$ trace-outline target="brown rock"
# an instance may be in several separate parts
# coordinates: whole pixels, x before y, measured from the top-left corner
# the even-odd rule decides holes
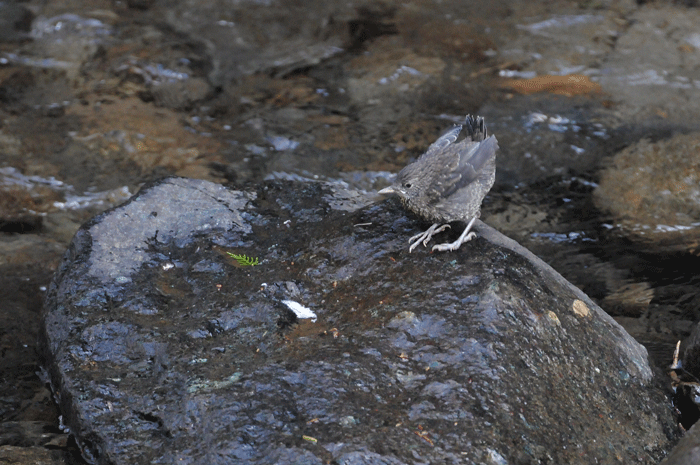
[[[535,93],[544,92],[567,96],[595,93],[602,93],[601,85],[591,81],[588,76],[573,74],[561,76],[545,75],[529,79],[512,79],[504,81],[500,86],[514,91],[518,93],[527,95]]]
[[[613,216],[616,226],[626,234],[676,250],[697,250],[700,239],[699,221],[700,215],[700,186],[698,182],[700,178],[700,132],[686,135],[676,135],[670,139],[652,143],[645,139],[623,150],[614,157],[612,165],[603,172],[599,185],[594,192],[594,199],[599,208],[609,211]]]

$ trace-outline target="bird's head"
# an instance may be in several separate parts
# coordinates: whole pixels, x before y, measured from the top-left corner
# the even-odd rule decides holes
[[[394,194],[398,195],[403,203],[410,205],[414,199],[419,198],[424,189],[422,186],[426,183],[421,179],[420,172],[413,169],[414,165],[409,165],[399,172],[393,184],[377,192],[380,194]]]

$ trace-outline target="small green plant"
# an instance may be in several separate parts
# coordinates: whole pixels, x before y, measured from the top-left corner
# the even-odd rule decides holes
[[[253,258],[254,257],[249,257],[244,254],[244,255],[235,254],[230,252],[225,252],[230,256],[236,260],[240,266],[254,266],[259,264],[259,261],[257,257]]]

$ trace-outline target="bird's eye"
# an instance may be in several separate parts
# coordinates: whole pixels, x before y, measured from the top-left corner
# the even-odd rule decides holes
[[[411,188],[411,183],[405,183],[402,185],[406,188]]]

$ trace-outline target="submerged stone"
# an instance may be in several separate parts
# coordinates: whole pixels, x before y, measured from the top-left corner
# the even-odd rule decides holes
[[[657,387],[645,350],[585,295],[522,247],[480,222],[477,237],[454,253],[429,253],[423,249],[408,255],[406,240],[423,226],[405,216],[394,199],[355,208],[339,207],[333,187],[322,183],[268,182],[253,192],[233,191],[205,181],[171,178],[145,188],[127,203],[95,218],[78,231],[48,291],[42,345],[48,371],[67,424],[90,462],[102,464],[196,463],[301,464],[422,463],[657,463],[672,446],[678,433],[668,400]],[[306,318],[293,308],[308,310],[316,319]]]
[[[648,244],[656,250],[695,253],[700,233],[700,223],[697,219],[700,214],[699,197],[700,161],[697,156],[700,146],[700,132],[678,134],[666,139],[654,142],[645,138],[625,148],[614,156],[611,165],[602,171],[600,183],[594,192],[594,199],[598,207],[611,213],[614,221],[611,226],[633,240]]]

